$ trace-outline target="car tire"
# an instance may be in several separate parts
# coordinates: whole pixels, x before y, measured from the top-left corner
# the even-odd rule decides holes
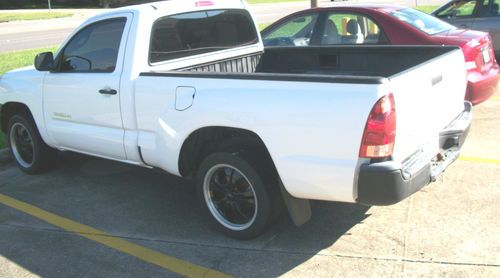
[[[43,141],[33,120],[30,116],[18,114],[11,117],[8,123],[7,136],[8,144],[12,155],[19,168],[24,172],[28,174],[38,174],[50,169],[53,165],[57,157],[57,151],[51,148]]]
[[[238,239],[249,239],[254,238],[264,233],[276,216],[276,212],[281,201],[272,172],[258,165],[267,165],[259,162],[257,156],[226,152],[217,152],[207,156],[200,165],[196,178],[196,191],[199,202],[203,211],[217,229],[229,236]]]

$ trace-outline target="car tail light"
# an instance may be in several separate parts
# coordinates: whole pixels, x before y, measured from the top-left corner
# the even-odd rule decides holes
[[[396,114],[394,98],[392,93],[379,99],[372,109],[366,123],[360,149],[359,156],[365,158],[382,158],[391,156],[393,152],[396,133]]]
[[[473,39],[461,46],[465,58],[466,66],[467,71],[479,71],[486,65],[491,64],[491,61],[494,61],[494,55],[491,37],[488,33],[487,35],[478,40],[479,39]]]

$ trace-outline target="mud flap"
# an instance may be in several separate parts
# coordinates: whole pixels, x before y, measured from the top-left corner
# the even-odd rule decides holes
[[[281,194],[282,196],[290,216],[294,224],[299,227],[306,223],[311,219],[312,213],[310,203],[310,201],[306,199],[302,199],[296,198],[290,195],[286,190],[281,182],[280,183]]]

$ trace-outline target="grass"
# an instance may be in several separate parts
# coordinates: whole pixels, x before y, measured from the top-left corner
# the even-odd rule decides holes
[[[440,6],[424,5],[420,5],[422,6],[418,6],[414,8],[425,13],[428,13],[429,14],[438,8]]]
[[[53,47],[48,47],[28,50],[0,53],[0,75],[10,70],[26,66],[33,65],[34,57],[39,53],[49,51],[55,51],[56,46],[51,46]],[[0,132],[0,149],[6,147],[6,139],[4,134]]]
[[[1,75],[10,70],[31,65],[33,65],[34,59],[37,54],[43,52],[51,51],[55,51],[57,47],[53,46],[49,47],[34,49],[18,51],[0,53],[0,75]]]
[[[0,23],[5,22],[23,20],[32,20],[47,19],[58,18],[69,17],[73,15],[73,13],[65,12],[11,12],[6,12],[4,13],[0,13]]]

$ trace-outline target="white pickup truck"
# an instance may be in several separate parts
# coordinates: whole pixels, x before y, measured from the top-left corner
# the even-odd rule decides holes
[[[195,179],[197,196],[204,212],[224,233],[237,238],[250,238],[261,234],[286,206],[295,224],[301,225],[311,217],[309,199],[383,205],[396,203],[433,181],[457,158],[471,123],[471,104],[463,101],[466,87],[466,72],[462,52],[452,47],[366,46],[353,47],[263,48],[257,28],[243,1],[227,0],[173,0],[115,9],[89,19],[73,32],[56,53],[40,53],[35,60],[35,66],[7,72],[0,80],[1,128],[7,135],[12,154],[21,170],[29,174],[41,173],[53,163],[59,151],[72,151],[151,168],[158,168],[175,175]]]

